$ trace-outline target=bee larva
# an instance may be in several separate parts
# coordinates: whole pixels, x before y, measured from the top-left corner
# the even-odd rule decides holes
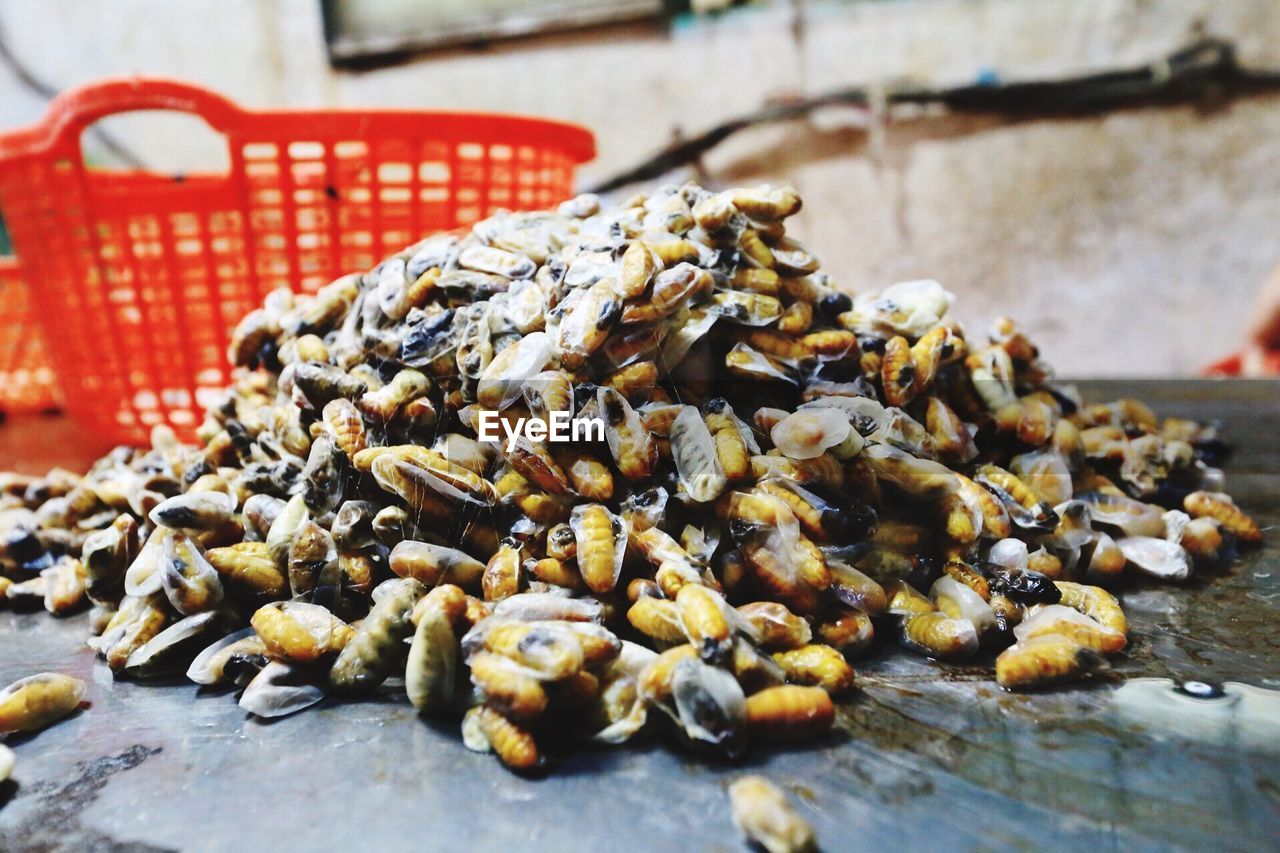
[[[268,650],[266,645],[251,627],[230,634],[209,646],[196,656],[187,671],[187,677],[195,683],[205,685],[216,685],[228,683],[244,686],[268,663]]]
[[[574,492],[585,499],[592,501],[608,501],[613,497],[615,486],[613,476],[608,466],[595,457],[578,451],[563,451],[558,456],[560,463],[567,475]]]
[[[548,530],[546,538],[546,552],[548,557],[562,561],[572,560],[576,557],[577,549],[576,540],[571,526],[566,523],[559,523],[554,525]]]
[[[681,620],[680,610],[676,603],[659,597],[640,596],[627,611],[627,618],[633,627],[649,638],[663,644],[677,644],[686,642],[686,635]]]
[[[547,707],[548,697],[540,682],[526,673],[510,660],[500,655],[486,652],[479,652],[468,657],[467,662],[470,669],[472,682],[482,691],[488,704],[507,718],[513,720],[527,719],[541,714]]]
[[[660,586],[656,581],[645,578],[635,578],[627,586],[627,599],[633,604],[637,602],[642,598],[654,598],[663,599],[665,594]]]
[[[827,645],[813,644],[775,653],[772,657],[783,667],[789,681],[795,684],[820,687],[829,693],[836,694],[846,691],[852,687],[854,682],[854,672],[839,651]]]
[[[613,589],[620,575],[627,537],[623,521],[601,504],[576,505],[571,515],[570,524],[575,536],[578,567],[585,583],[593,592],[604,593]]]
[[[978,649],[978,635],[973,623],[967,619],[950,617],[942,613],[913,613],[902,617],[902,631],[904,644],[930,657],[942,659],[956,659],[972,656]]]
[[[321,415],[325,430],[329,433],[335,444],[348,458],[352,458],[366,447],[365,425],[361,414],[354,403],[345,398],[337,398],[326,404]]]
[[[584,663],[583,645],[571,629],[552,623],[535,625],[511,622],[494,626],[484,635],[484,647],[490,651],[505,656],[541,679],[556,681],[573,676],[580,671]]]
[[[639,675],[639,685],[641,693],[647,701],[657,705],[670,699],[675,668],[682,660],[698,658],[698,651],[693,645],[686,643],[668,649],[660,654],[643,668]]]
[[[783,312],[777,324],[777,328],[784,333],[794,335],[802,335],[808,331],[813,321],[813,308],[811,304],[803,302],[796,302],[787,307]]]
[[[73,558],[64,558],[50,568],[43,571],[41,576],[45,581],[43,600],[45,610],[56,616],[62,616],[73,612],[85,601],[87,576],[85,568],[81,561]]]
[[[675,601],[685,635],[703,659],[714,662],[724,660],[732,649],[732,637],[731,628],[726,614],[727,606],[720,596],[705,586],[690,583],[682,586],[676,596]]]
[[[553,557],[547,557],[537,560],[527,561],[525,567],[526,573],[545,583],[569,589],[577,589],[583,586],[582,578],[575,565],[570,562],[560,560]]]
[[[126,595],[115,613],[108,622],[100,636],[92,639],[90,644],[103,656],[113,672],[121,671],[131,655],[161,632],[170,621],[170,612],[161,592],[144,597]]]
[[[818,686],[781,685],[767,688],[747,697],[747,720],[751,736],[778,741],[794,741],[818,738],[828,733],[833,726],[835,710],[829,692]]]
[[[329,683],[338,692],[362,692],[371,690],[381,684],[403,659],[405,640],[414,629],[410,617],[416,603],[426,592],[425,587],[416,580],[406,578],[386,582],[395,585],[374,606],[339,654],[329,672]]]
[[[1028,563],[1028,569],[1040,573],[1054,580],[1062,576],[1063,565],[1060,559],[1043,548],[1041,548],[1029,554]]]
[[[794,614],[782,604],[774,602],[754,602],[737,607],[739,614],[747,620],[759,635],[761,647],[770,650],[784,650],[802,647],[810,641],[812,633],[809,623],[804,619]]]
[[[782,333],[765,328],[757,328],[735,333],[735,337],[751,348],[767,356],[789,360],[801,360],[809,357],[813,354],[808,345],[802,341],[788,336]]]
[[[285,661],[305,663],[342,650],[354,635],[353,629],[322,606],[296,601],[267,603],[253,614],[251,624],[272,655]]]
[[[62,674],[45,672],[30,676],[13,683],[0,692],[0,733],[33,732],[43,729],[69,715],[79,707],[87,691],[87,685],[79,679]]]
[[[1030,616],[1015,628],[1013,633],[1018,640],[1028,640],[1047,635],[1059,634],[1068,637],[1081,645],[1099,652],[1116,653],[1126,646],[1126,637],[1122,632],[1107,627],[1071,608],[1061,605],[1043,605],[1035,608]]]
[[[630,299],[640,296],[648,287],[658,269],[657,259],[647,245],[642,240],[635,240],[628,246],[621,259],[620,290],[623,296]]]
[[[945,574],[975,591],[982,599],[989,601],[991,597],[990,586],[986,578],[969,564],[957,559],[947,560],[943,568]]]
[[[773,253],[761,238],[757,230],[749,228],[743,230],[738,246],[745,255],[762,268],[771,269],[775,267],[776,261]]]
[[[986,481],[1009,494],[1018,503],[1027,508],[1033,508],[1038,505],[1039,500],[1033,491],[1021,480],[1010,472],[990,464],[979,467],[977,472],[978,482]]]
[[[871,616],[860,610],[849,609],[840,613],[834,614],[817,626],[817,634],[826,644],[838,650],[846,656],[859,654],[868,648],[874,639],[874,628]]]
[[[1184,527],[1180,543],[1198,564],[1212,565],[1220,562],[1224,540],[1219,528],[1219,523],[1214,518],[1194,518]],[[1097,562],[1097,551],[1095,550],[1094,562]],[[1119,551],[1117,546],[1113,551]]]
[[[817,850],[816,838],[812,827],[796,813],[781,790],[772,783],[760,776],[746,776],[737,780],[729,788],[734,823],[749,839],[770,853],[803,853]]]
[[[485,601],[500,601],[519,592],[520,574],[522,560],[519,547],[504,543],[492,556],[482,575],[482,584]]]
[[[802,203],[800,197],[795,190],[788,188],[772,188],[764,186],[751,189],[740,189],[729,191],[727,195],[735,207],[754,220],[766,222],[773,222],[792,216],[800,210]]]
[[[567,622],[561,626],[576,635],[583,654],[583,667],[598,667],[612,662],[623,651],[623,642],[606,628],[589,623]]]
[[[1055,585],[1061,594],[1060,603],[1092,618],[1105,627],[1123,634],[1127,634],[1127,620],[1115,596],[1099,587],[1064,581],[1055,581]]]
[[[996,662],[996,679],[1001,686],[1010,689],[1026,689],[1080,677],[1106,667],[1105,660],[1100,653],[1063,634],[1046,634],[1012,645],[998,656]]]
[[[509,768],[516,771],[529,771],[534,769],[540,764],[540,758],[536,743],[532,735],[514,723],[492,707],[482,705],[477,714],[478,727],[499,759]]]
[[[651,390],[656,386],[659,378],[659,372],[657,367],[652,361],[641,361],[620,369],[611,375],[607,381],[608,386],[618,391],[629,400],[635,402],[647,399]]]
[[[273,597],[281,595],[287,588],[287,580],[272,556],[266,542],[242,542],[230,546],[210,549],[204,556],[212,567],[232,584],[251,592]]]
[[[467,587],[473,587],[480,582],[486,570],[486,565],[461,550],[419,541],[405,540],[393,547],[388,559],[388,566],[393,573],[404,578],[412,578],[429,587],[444,583]]]
[[[1198,491],[1188,494],[1184,500],[1184,508],[1194,518],[1207,517],[1219,522],[1223,528],[1234,534],[1242,543],[1251,544],[1261,543],[1262,533],[1257,523],[1237,507],[1230,497],[1222,493]]]
[[[513,444],[504,445],[502,452],[504,458],[512,468],[523,476],[531,483],[550,494],[559,495],[567,494],[570,489],[569,477],[553,457],[547,448],[520,436]]]
[[[455,697],[457,664],[459,653],[458,641],[453,628],[453,620],[446,605],[435,603],[429,595],[419,601],[429,603],[418,616],[406,664],[405,679],[406,693],[415,709],[424,714],[444,714],[452,711]],[[462,592],[454,588],[460,598]],[[440,591],[448,587],[436,587]]]
[[[910,346],[905,338],[897,335],[888,341],[884,351],[882,369],[882,382],[885,392],[885,400],[889,405],[903,407],[914,398],[916,370]]]

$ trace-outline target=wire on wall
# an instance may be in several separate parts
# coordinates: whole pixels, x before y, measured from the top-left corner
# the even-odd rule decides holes
[[[751,113],[723,121],[700,134],[675,141],[642,162],[605,179],[590,188],[593,192],[608,192],[639,182],[656,179],[679,167],[691,164],[733,135],[750,128],[800,119],[819,109],[840,106],[885,112],[899,105],[940,106],[957,113],[987,113],[1019,118],[1061,115],[1080,115],[1146,105],[1221,101],[1232,96],[1280,90],[1280,71],[1247,69],[1239,64],[1232,43],[1207,37],[1150,64],[1134,68],[1045,81],[984,82],[949,88],[926,88],[911,86],[847,87],[816,96],[769,105]]]
[[[13,50],[3,20],[0,20],[0,63],[31,93],[47,101],[58,95],[59,89],[32,72]],[[141,169],[145,167],[145,163],[137,154],[107,131],[99,127],[92,127],[89,131],[95,138],[100,146],[125,166]]]

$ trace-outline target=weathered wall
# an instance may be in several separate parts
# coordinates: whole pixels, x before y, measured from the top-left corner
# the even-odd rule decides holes
[[[713,153],[704,165],[714,180],[792,182],[807,198],[794,229],[848,288],[865,291],[907,277],[936,276],[959,294],[960,315],[974,327],[1000,312],[1021,318],[1053,360],[1074,374],[1169,374],[1190,372],[1236,346],[1253,291],[1280,257],[1280,97],[1254,97],[1206,114],[1189,107],[1134,110],[1094,118],[1012,123],[965,118],[896,124],[869,142],[857,113],[833,110],[808,122],[750,131]],[[580,121],[599,133],[599,158],[584,175],[598,178],[630,165],[671,138],[759,106],[768,97],[888,80],[960,84],[989,69],[1007,78],[1054,76],[1140,63],[1167,52],[1198,31],[1232,39],[1246,62],[1280,68],[1280,9],[1273,0],[909,0],[890,3],[846,3],[799,0],[666,32],[643,28],[526,41],[478,51],[456,51],[373,72],[337,74],[326,65],[316,0],[189,0],[183,3],[3,0],[0,15],[16,53],[37,73],[63,87],[122,71],[174,74],[217,88],[248,105],[368,104],[523,111]],[[212,158],[209,138],[135,120],[117,128],[151,164],[190,168]],[[38,117],[44,105],[0,71],[0,126]]]

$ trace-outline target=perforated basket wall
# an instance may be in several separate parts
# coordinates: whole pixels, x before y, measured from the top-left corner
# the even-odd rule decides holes
[[[544,208],[572,195],[575,167],[595,154],[591,133],[577,126],[528,118],[482,114],[393,111],[247,111],[205,90],[172,81],[130,78],[97,84],[59,96],[39,125],[0,136],[0,204],[32,290],[33,304],[71,413],[100,434],[129,443],[144,443],[152,425],[165,422],[187,437],[229,376],[225,349],[233,325],[275,287],[310,292],[345,272],[360,271],[433,231],[468,225],[499,209]],[[176,110],[197,115],[227,139],[230,163],[228,174],[171,176],[139,172],[103,172],[85,167],[79,144],[84,127],[108,115],[133,110]]]
[[[42,333],[36,324],[22,270],[16,258],[0,256],[0,412],[11,413],[37,412],[57,408],[58,402],[55,375],[45,351]]]

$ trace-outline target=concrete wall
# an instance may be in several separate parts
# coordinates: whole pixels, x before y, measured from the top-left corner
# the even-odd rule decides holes
[[[1020,318],[1063,372],[1079,375],[1158,375],[1186,373],[1237,347],[1253,292],[1280,257],[1280,97],[1260,95],[1205,113],[1189,107],[1134,110],[1093,118],[1014,123],[961,117],[895,124],[867,136],[858,112],[833,110],[808,122],[752,130],[712,153],[704,165],[710,180],[792,182],[807,199],[793,229],[849,290],[869,290],[908,277],[935,276],[957,292],[959,313],[973,331],[1001,312]],[[180,3],[133,0],[2,0],[0,18],[15,51],[34,72],[62,87],[122,71],[171,74],[209,85],[248,105],[386,105],[523,111],[579,121],[597,130],[600,156],[583,177],[602,177],[636,162],[680,132],[692,133],[722,118],[756,108],[769,98],[887,80],[961,84],[990,69],[1007,78],[1048,77],[1146,62],[1202,32],[1234,40],[1245,62],[1280,68],[1280,7],[1272,0],[926,0],[872,3],[792,0],[666,31],[642,27],[539,39],[431,56],[372,72],[335,72],[327,66],[317,0],[186,0]],[[115,126],[151,164],[189,169],[217,157],[216,142],[185,127],[133,120]],[[0,126],[32,121],[44,107],[0,69]]]

